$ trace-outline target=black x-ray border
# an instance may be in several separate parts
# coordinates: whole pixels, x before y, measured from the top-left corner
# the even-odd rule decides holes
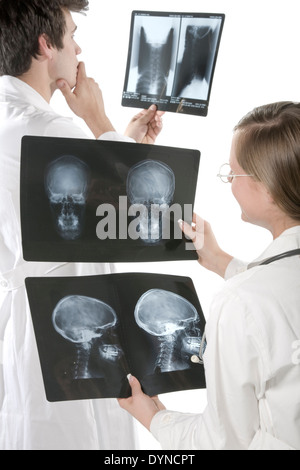
[[[225,14],[221,13],[204,13],[172,12],[144,11],[133,11],[132,14],[127,63],[122,100],[122,105],[126,107],[141,108],[147,108],[152,104],[156,104],[159,110],[176,113],[206,117],[208,113],[209,104],[215,72],[223,31],[225,20]],[[174,38],[174,44],[169,44],[172,39],[169,35],[164,52],[164,61],[169,63],[175,60],[174,71],[174,78],[172,82],[172,92],[164,93],[143,92],[138,90],[138,78],[136,78],[136,87],[135,91],[128,87],[133,62],[137,60],[134,56],[136,47],[135,45],[136,37],[138,33],[136,23],[142,17],[154,19],[171,19],[178,20],[180,25],[177,33],[179,36]],[[185,47],[187,47],[187,37],[182,36],[179,41],[183,20],[192,22],[199,20],[214,20],[219,22],[219,29],[214,31],[214,37],[212,42],[205,46],[210,62],[209,68],[210,70],[207,74],[207,90],[205,97],[200,94],[199,90],[192,94],[192,96],[187,96],[179,93],[178,82],[186,79],[195,63],[190,64],[190,58],[194,57],[194,53],[187,51],[188,65],[183,64],[183,60],[179,61],[179,51],[185,39]],[[140,59],[145,61],[146,51],[140,50]],[[151,31],[155,30],[154,24]],[[150,81],[153,83],[153,76]],[[199,51],[200,47],[195,48]]]
[[[153,369],[159,350],[159,339],[148,334],[135,323],[134,311],[138,301],[144,293],[152,289],[161,289],[180,296],[188,301],[198,312],[199,327],[203,335],[205,324],[205,320],[192,279],[186,277],[144,273],[126,273],[100,276],[53,278],[26,278],[26,286],[38,349],[47,400],[51,402],[73,400],[108,398],[127,398],[131,393],[127,378],[128,373],[135,375],[140,381],[145,392],[151,396],[158,394],[187,390],[206,388],[204,366],[189,362],[189,368],[162,373]],[[60,300],[73,295],[85,296],[100,300],[110,305],[116,312],[118,319],[117,327],[114,331],[125,355],[114,365],[108,364],[102,378],[75,379],[70,371],[78,359],[76,345],[69,342],[55,331],[52,318],[54,310]],[[97,359],[99,349],[94,347],[92,361],[89,358],[89,364],[104,365]],[[111,335],[108,341],[113,341]]]

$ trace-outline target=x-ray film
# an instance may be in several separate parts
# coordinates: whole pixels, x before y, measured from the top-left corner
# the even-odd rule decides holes
[[[156,104],[159,110],[201,116],[207,116],[213,80],[225,17],[225,14],[179,13],[173,13],[138,11],[133,11],[132,16],[128,58],[122,104],[129,107],[146,108],[151,104]]]
[[[205,326],[205,319],[192,280],[186,277],[135,273],[83,277],[61,278],[26,278],[26,286],[33,322],[47,399],[51,402],[70,400],[105,398],[125,398],[131,395],[127,377],[131,373],[139,379],[145,392],[150,396],[177,391],[205,388],[204,366],[193,363],[192,357],[199,354]]]
[[[179,218],[191,224],[192,219],[200,159],[200,151],[120,142],[36,137],[24,137],[22,142],[21,175],[21,213],[23,256],[26,261],[73,262],[137,262],[191,260],[198,259],[192,242],[185,238],[178,224]]]

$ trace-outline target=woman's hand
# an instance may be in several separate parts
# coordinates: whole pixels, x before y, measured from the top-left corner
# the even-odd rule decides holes
[[[127,399],[119,399],[118,401],[121,407],[128,412],[144,426],[150,431],[150,428],[152,420],[157,413],[166,409],[157,397],[150,397],[144,394],[142,390],[141,386],[138,380],[134,376],[129,376],[129,381],[132,391],[132,396]]]
[[[186,236],[192,240],[198,255],[200,264],[207,269],[214,272],[224,278],[226,270],[233,257],[223,251],[219,246],[212,230],[210,224],[194,213],[192,226],[182,221],[179,221],[179,225]]]

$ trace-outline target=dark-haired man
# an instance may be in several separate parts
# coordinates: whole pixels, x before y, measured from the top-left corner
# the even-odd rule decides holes
[[[24,135],[33,135],[61,137],[86,138],[84,132],[70,119],[56,114],[49,104],[54,91],[59,88],[73,111],[84,120],[96,138],[154,143],[161,129],[161,118],[156,109],[145,111],[135,116],[129,125],[125,136],[118,135],[106,114],[101,91],[95,81],[87,77],[83,63],[78,63],[78,56],[81,51],[74,38],[76,26],[70,13],[87,9],[87,0],[0,0],[0,222],[0,450],[61,450],[135,449],[133,423],[114,400],[75,402],[51,404],[46,401],[36,346],[24,284],[24,279],[29,276],[62,276],[87,275],[110,273],[113,268],[109,265],[88,265],[32,263],[25,263],[22,257],[19,210],[19,185],[21,140]]]

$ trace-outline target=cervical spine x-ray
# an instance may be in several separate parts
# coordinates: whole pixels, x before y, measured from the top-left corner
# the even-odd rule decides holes
[[[137,107],[148,102],[157,104],[162,110],[181,112],[182,108],[177,106],[185,104],[185,113],[190,114],[200,113],[201,104],[208,106],[208,103],[222,30],[224,15],[196,14],[149,12],[133,12],[132,26],[128,61],[122,105]]]
[[[159,289],[154,289],[145,293],[139,300],[136,306],[135,313],[135,319],[140,328],[150,335],[156,337],[159,342],[159,348],[153,372],[161,372],[161,373],[187,369],[190,367],[190,360],[193,355],[199,352],[201,341],[201,333],[199,327],[199,320],[198,313],[194,306],[184,298],[174,293]]]
[[[115,331],[118,321],[116,312],[110,305],[98,299],[84,296],[73,295],[63,298],[55,307],[52,317],[53,326],[57,333],[68,342],[73,343],[76,352],[71,373],[73,380],[104,377],[103,369],[100,365],[100,371],[91,370],[90,361],[91,351],[98,356],[96,362],[112,366],[118,362],[124,354]],[[184,298],[174,293],[159,289],[148,290],[139,300],[134,311],[134,317],[137,325],[155,340],[156,346],[156,357],[152,373],[161,373],[189,369],[191,365],[191,358],[194,354],[198,354],[201,342],[201,335],[198,312],[192,304]]]
[[[178,69],[174,83],[173,96],[183,96],[187,98],[194,98],[197,94],[197,86],[200,93],[201,82],[203,93],[208,92],[204,84],[209,82],[210,63],[213,44],[213,29],[208,26],[189,26],[186,28],[185,45],[182,60],[178,65]]]
[[[174,29],[171,29],[166,39],[166,42],[162,44],[156,43],[150,43],[144,28],[142,26],[140,33],[140,46],[139,53],[138,70],[140,75],[137,83],[136,92],[143,94],[142,93],[159,95],[161,97],[167,95],[167,86],[171,63],[171,56],[173,47],[174,33]]]
[[[74,358],[72,374],[74,380],[85,379],[98,377],[102,377],[102,373],[92,373],[89,363],[92,347],[98,351],[99,359],[103,362],[115,363],[123,354],[121,349],[115,342],[111,343],[105,343],[113,338],[112,334],[117,324],[117,316],[114,310],[107,304],[97,299],[84,296],[73,295],[62,299],[57,305],[52,316],[53,325],[58,334],[69,342],[74,344],[76,349],[76,357]]]
[[[115,398],[128,398],[132,392],[126,376],[130,373],[139,379],[145,393],[150,396],[182,390],[190,390],[205,387],[205,376],[203,366],[194,363],[194,355],[199,356],[205,325],[205,319],[192,280],[184,277],[144,273],[123,273],[95,276],[26,278],[26,286],[41,365],[47,399],[51,402],[82,399]]]

